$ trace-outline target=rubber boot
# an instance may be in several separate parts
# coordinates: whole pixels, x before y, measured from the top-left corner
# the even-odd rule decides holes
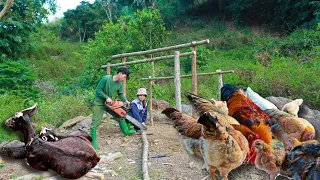
[[[92,128],[90,128],[90,135],[92,139],[91,143],[95,150],[99,150],[98,149],[96,142],[96,130]]]
[[[119,123],[120,129],[125,137],[126,136],[127,136],[132,134],[136,132],[135,130],[130,130],[128,129],[128,125],[126,123],[124,119],[122,119]]]
[[[128,129],[131,130],[132,128],[132,127],[131,123],[127,123]]]

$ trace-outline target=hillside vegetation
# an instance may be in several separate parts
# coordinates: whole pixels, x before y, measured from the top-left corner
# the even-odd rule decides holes
[[[290,33],[285,33],[281,28],[277,31],[266,26],[236,23],[230,21],[204,16],[186,18],[182,21],[173,22],[166,16],[166,12],[158,6],[160,10],[152,8],[136,8],[139,10],[126,15],[119,13],[119,17],[108,22],[103,23],[91,38],[78,42],[72,41],[77,37],[69,37],[59,33],[58,28],[65,19],[46,24],[37,28],[28,39],[28,47],[11,57],[7,53],[11,49],[2,53],[0,67],[0,121],[3,128],[0,129],[0,140],[12,140],[18,138],[15,134],[4,127],[5,120],[14,113],[32,105],[38,102],[38,112],[31,121],[37,123],[37,129],[47,125],[58,126],[65,121],[80,115],[87,115],[91,113],[89,105],[94,93],[94,88],[101,77],[107,72],[99,67],[109,62],[112,55],[121,53],[138,51],[186,43],[196,40],[210,39],[210,44],[197,47],[197,72],[213,72],[218,69],[225,70],[234,70],[235,74],[228,74],[223,76],[224,83],[232,84],[240,88],[245,88],[249,86],[263,96],[280,96],[292,99],[302,98],[306,104],[315,109],[320,109],[320,31],[314,26],[308,29],[301,25]],[[141,81],[140,78],[150,76],[152,72],[151,64],[128,65],[128,69],[132,72],[127,83],[127,96],[130,101],[135,97],[136,90],[141,87],[148,87],[147,81]],[[167,100],[171,106],[175,106],[173,79],[154,83],[153,88],[153,98]],[[217,98],[217,76],[200,76],[198,80],[198,94],[206,98]],[[157,76],[173,76],[173,60],[155,62],[155,74]],[[190,74],[191,69],[190,58],[181,58],[181,74]],[[181,79],[181,87],[183,92],[191,91],[191,78]],[[131,61],[150,57],[151,56],[127,58]],[[171,52],[154,54],[155,57],[174,53]],[[181,52],[186,52],[192,49],[181,49]],[[113,68],[111,73],[115,74],[117,68]],[[204,4],[198,4],[198,8],[203,8]],[[116,63],[121,61],[120,59],[111,62]],[[182,102],[187,102],[182,96]],[[188,6],[191,10],[193,6]]]

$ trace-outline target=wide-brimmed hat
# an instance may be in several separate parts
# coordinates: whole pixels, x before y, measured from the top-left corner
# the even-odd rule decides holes
[[[147,92],[145,88],[139,88],[136,95],[143,95],[147,96]]]

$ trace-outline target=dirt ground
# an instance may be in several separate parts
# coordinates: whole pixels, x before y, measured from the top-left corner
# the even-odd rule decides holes
[[[147,132],[153,135],[147,135],[149,146],[149,150],[148,169],[150,180],[201,180],[209,174],[206,171],[201,169],[203,163],[201,158],[195,157],[188,154],[185,150],[177,132],[169,121],[164,118],[159,118],[163,120],[155,120],[152,127],[149,122]],[[142,142],[141,135],[137,134],[126,137],[123,137],[116,122],[112,120],[103,123],[99,126],[97,136],[97,143],[99,147],[98,153],[102,159],[109,154],[118,152],[122,153],[122,157],[112,162],[106,163],[100,161],[96,167],[91,171],[104,174],[104,179],[113,180],[136,180],[143,179],[142,172]],[[0,168],[0,180],[14,179],[32,173],[38,172],[27,165],[26,160],[15,160],[0,156],[0,164],[4,164],[4,167]],[[264,171],[259,170],[253,165],[243,165],[229,173],[229,180],[262,180],[270,178]],[[49,178],[39,177],[35,177],[32,179],[43,179],[50,180],[65,179],[57,175]],[[162,155],[166,157],[151,158],[155,155]],[[88,180],[88,177],[82,177],[81,180]],[[286,179],[281,177],[276,179]]]

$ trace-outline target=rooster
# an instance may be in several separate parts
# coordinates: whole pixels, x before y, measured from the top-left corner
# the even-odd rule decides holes
[[[271,130],[276,139],[283,142],[287,148],[288,144],[287,143],[287,139],[291,137],[297,138],[296,139],[301,142],[314,139],[315,137],[315,130],[313,126],[306,120],[302,118],[297,117],[277,109],[270,109],[265,111],[267,112],[267,113],[272,120],[273,121],[278,122],[272,126]]]
[[[256,134],[253,136],[247,137],[249,144],[251,154],[252,158],[249,162],[253,164],[256,156],[256,152],[254,148],[252,148],[252,144],[254,140],[259,139],[263,140],[266,144],[270,144],[272,139],[272,134],[270,128],[272,124],[270,119],[267,114],[263,111],[254,103],[248,97],[244,96],[241,90],[236,90],[236,88],[229,84],[225,84],[221,89],[222,100],[227,101],[229,111],[229,115],[233,117],[239,121],[239,123],[247,127]],[[244,134],[248,134],[247,129],[239,130]]]
[[[270,176],[270,180],[274,180],[280,173],[280,167],[283,161],[285,156],[285,152],[284,148],[273,148],[261,140],[255,140],[252,146],[256,148],[258,153],[257,152],[257,156],[255,160],[255,164],[257,168],[266,171]]]

